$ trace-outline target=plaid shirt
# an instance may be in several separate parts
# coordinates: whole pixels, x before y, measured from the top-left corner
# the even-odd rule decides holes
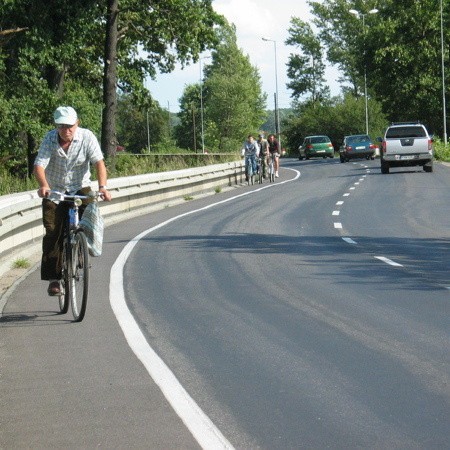
[[[51,189],[72,194],[84,187],[90,187],[91,180],[90,165],[94,164],[103,159],[103,155],[96,137],[90,130],[82,128],[77,128],[74,135],[74,138],[66,154],[64,150],[59,145],[57,129],[52,130],[47,133],[42,142],[34,164],[44,168],[47,180]]]

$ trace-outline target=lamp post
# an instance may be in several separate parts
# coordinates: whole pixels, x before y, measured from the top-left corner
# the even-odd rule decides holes
[[[365,18],[366,14],[361,13],[356,10],[352,9],[348,11],[357,17],[362,17],[364,40],[363,45],[364,43],[364,86],[365,108],[366,134],[369,134],[368,111],[368,105],[367,84],[367,71],[366,52],[365,48],[366,42],[365,36],[366,38]],[[374,14],[378,13],[378,9],[373,9],[368,12],[370,14]]]
[[[200,103],[201,125],[201,135],[202,153],[205,153],[204,142],[204,127],[203,106],[203,80],[202,82],[203,77],[202,60],[211,58],[211,56],[207,56],[205,57],[201,57],[199,58],[200,78]]]
[[[263,36],[262,40],[268,42],[273,42],[274,46],[275,73],[275,122],[276,132],[280,149],[281,152],[281,133],[279,115],[279,109],[278,104],[279,106],[278,91],[278,87],[277,64],[277,54],[276,41],[271,39],[265,38]]]
[[[444,56],[444,45],[443,22],[443,4],[442,0],[440,0],[440,10],[441,32],[441,60],[442,82],[442,92],[443,114],[443,132],[444,146],[448,145],[447,144],[447,137],[446,116],[446,109],[445,86],[445,79]]]

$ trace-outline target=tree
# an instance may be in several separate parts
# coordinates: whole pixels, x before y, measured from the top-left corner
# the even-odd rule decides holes
[[[149,151],[148,150],[150,140],[150,150],[154,150],[159,142],[167,142],[169,137],[168,112],[164,110],[155,102],[149,102],[139,103],[135,97],[131,94],[122,94],[118,96],[117,112],[118,116],[117,139],[119,146],[124,147],[127,152],[138,154]]]
[[[430,131],[442,133],[442,91],[439,12],[435,1],[427,0],[418,1],[407,0],[400,6],[397,2],[389,0],[380,12],[380,26],[370,43],[370,50],[372,57],[369,61],[368,70],[372,75],[372,81],[375,91],[390,119],[396,121],[419,120],[428,125]],[[446,35],[450,35],[446,26]]]
[[[284,132],[287,138],[287,145],[291,152],[295,154],[304,137],[309,135],[324,134],[329,136],[336,148],[342,142],[344,135],[355,134],[363,134],[365,127],[364,113],[365,103],[362,97],[356,97],[349,92],[342,98],[338,96],[315,105],[309,102],[302,104],[284,125]],[[380,136],[386,125],[386,116],[382,113],[380,104],[374,100],[370,100],[372,130],[372,138]]]
[[[347,0],[310,1],[313,13],[317,17],[313,20],[319,31],[319,37],[328,50],[327,56],[329,60],[340,68],[346,81],[350,81],[355,86],[355,93],[362,92],[364,72],[366,70],[369,95],[376,98],[382,103],[383,109],[390,121],[420,120],[428,124],[431,130],[442,133],[442,88],[440,30],[440,14],[435,0],[405,0],[401,2],[393,0],[385,0],[381,3],[373,1],[367,2]],[[450,15],[444,14],[444,42],[448,42],[450,35]],[[349,13],[349,9],[355,9],[366,16],[364,30],[361,22]],[[378,13],[372,16],[367,13],[375,7],[379,9]],[[445,83],[448,87],[449,74],[447,70]]]
[[[170,72],[174,68],[177,61],[184,65],[197,58],[200,53],[216,43],[215,27],[223,23],[223,17],[214,12],[210,0],[175,0],[149,3],[141,0],[120,0],[108,0],[107,40],[105,50],[105,63],[104,116],[102,138],[104,149],[113,154],[115,149],[115,104],[116,88],[113,88],[114,82],[118,79],[118,86],[124,93],[133,92],[135,96],[142,91],[143,82],[147,75],[155,77],[157,69],[163,72]],[[115,63],[115,56],[119,69],[117,73]],[[117,45],[117,55],[113,52]]]
[[[314,104],[329,96],[329,89],[325,84],[325,65],[323,61],[323,53],[321,44],[319,40],[315,35],[310,25],[296,17],[291,18],[291,27],[288,29],[290,36],[285,43],[289,45],[297,46],[300,50],[301,54],[291,54],[289,58],[287,74],[290,81],[286,86],[293,91],[291,95],[297,101],[305,94],[309,94],[311,103]]]
[[[180,122],[175,128],[175,134],[178,146],[187,149],[192,149],[194,150],[201,149],[201,125],[200,102],[200,84],[190,84],[192,85],[187,85],[180,100],[180,111],[178,115]]]
[[[3,30],[26,29],[0,41],[0,103],[5,107],[0,113],[6,119],[0,121],[0,151],[23,157],[24,149],[28,149],[28,160],[32,161],[37,144],[51,124],[51,113],[59,104],[70,104],[76,108],[85,126],[100,134],[100,112],[104,103],[103,151],[113,154],[115,150],[116,119],[115,112],[117,93],[132,93],[136,99],[149,98],[144,85],[146,75],[155,76],[157,70],[170,72],[177,61],[186,64],[197,58],[199,53],[214,45],[216,41],[215,27],[222,23],[222,18],[212,9],[211,0],[175,0],[151,3],[139,0],[108,0],[108,10],[104,3],[91,0],[36,0],[30,3],[24,0],[11,0],[0,4],[1,26]]]
[[[217,48],[212,54],[212,64],[205,66],[204,99],[204,113],[205,121],[208,125],[208,141],[215,144],[220,151],[235,151],[239,149],[248,134],[256,132],[265,120],[266,113],[265,108],[266,96],[262,91],[260,77],[257,69],[251,65],[248,56],[244,56],[242,52],[237,46],[234,26],[224,26],[220,31],[220,43]]]

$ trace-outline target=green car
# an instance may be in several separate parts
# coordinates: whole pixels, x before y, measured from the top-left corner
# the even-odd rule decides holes
[[[298,148],[299,152],[299,160],[307,159],[307,160],[313,157],[334,158],[334,148],[332,143],[329,137],[324,135],[318,135],[316,136],[309,136],[305,137],[302,145]]]

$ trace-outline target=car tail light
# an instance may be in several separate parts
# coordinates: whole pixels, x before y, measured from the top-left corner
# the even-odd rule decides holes
[[[351,152],[352,151],[352,147],[350,146],[346,146],[346,150],[347,152]]]
[[[370,144],[369,148],[371,149],[375,149],[378,147],[374,144]]]
[[[313,147],[313,145],[311,144],[309,144],[305,147],[308,149],[312,149]]]
[[[428,141],[428,151],[431,152],[432,150],[432,141],[430,138]]]
[[[333,146],[330,142],[328,145],[329,148],[333,148]]]
[[[386,153],[386,141],[383,141],[382,144],[382,149],[383,153]]]

